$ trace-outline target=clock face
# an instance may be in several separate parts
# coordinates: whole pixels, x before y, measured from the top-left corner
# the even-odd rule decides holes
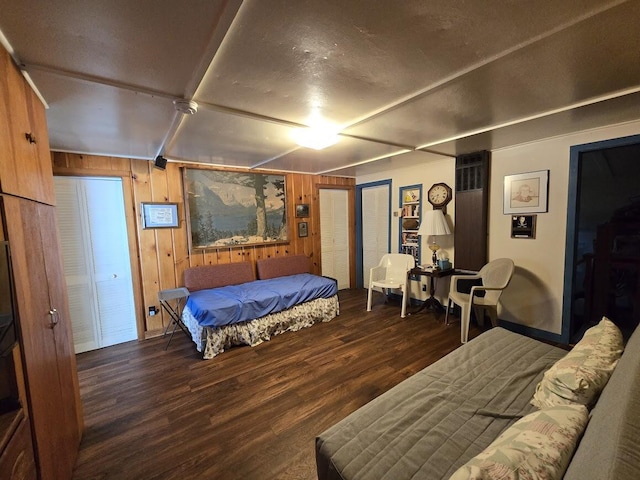
[[[439,206],[446,205],[450,201],[451,197],[451,191],[446,185],[442,184],[435,184],[428,192],[428,198],[429,202],[435,206]]]

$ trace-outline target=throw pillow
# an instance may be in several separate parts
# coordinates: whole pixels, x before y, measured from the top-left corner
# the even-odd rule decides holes
[[[483,451],[460,468],[451,476],[449,480],[513,480],[525,478],[530,480],[555,479],[562,478],[576,447],[578,441],[588,422],[588,409],[581,405],[562,405],[534,412],[522,418],[505,431]]]
[[[624,346],[623,337],[617,326],[604,316],[599,324],[587,330],[584,336],[566,356],[556,362],[550,369],[546,371],[541,382],[537,386],[531,404],[539,408],[559,405],[576,403],[591,407],[597,399],[612,373],[622,353]]]

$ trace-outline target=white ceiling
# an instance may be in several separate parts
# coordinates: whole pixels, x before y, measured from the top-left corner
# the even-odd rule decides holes
[[[386,162],[387,157],[419,151],[452,155],[483,149],[494,149],[556,135],[640,119],[640,0],[192,0],[179,2],[168,0],[0,0],[0,30],[15,60],[22,65],[46,101],[52,150],[149,159],[161,154],[170,159],[230,166],[353,176]],[[290,132],[319,118],[337,125],[342,140],[321,152],[296,146]],[[178,99],[196,100],[200,108],[193,116],[176,112],[173,101]]]

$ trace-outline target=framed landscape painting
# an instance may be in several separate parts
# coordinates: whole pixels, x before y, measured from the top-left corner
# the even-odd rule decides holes
[[[304,218],[309,217],[309,205],[307,204],[296,204],[296,210],[295,208],[296,216],[296,217],[300,218]]]
[[[188,216],[190,249],[200,249],[281,243],[288,241],[286,210],[285,176],[245,172],[236,172],[189,168],[184,168],[184,187]]]

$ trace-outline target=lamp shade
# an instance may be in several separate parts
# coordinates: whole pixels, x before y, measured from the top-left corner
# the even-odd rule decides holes
[[[446,235],[451,234],[451,231],[442,210],[438,209],[433,210],[427,210],[423,212],[422,220],[419,228],[418,235],[424,236],[425,235],[431,236]]]

